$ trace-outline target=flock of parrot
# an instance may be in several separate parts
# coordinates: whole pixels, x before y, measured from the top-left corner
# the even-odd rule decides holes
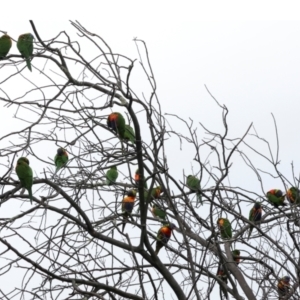
[[[34,37],[31,33],[27,33],[19,36],[17,43],[17,47],[22,56],[26,61],[27,66],[30,71],[32,71],[31,62],[31,57],[33,53],[33,43]],[[0,39],[0,60],[4,58],[8,53],[9,52],[12,45],[12,40],[9,35],[4,34]]]
[[[162,247],[167,244],[171,236],[172,232],[176,227],[173,223],[168,222],[166,219],[167,213],[160,207],[152,201],[158,199],[163,191],[161,186],[154,187],[149,192],[146,181],[144,181],[144,195],[145,199],[150,205],[153,216],[161,221],[162,225],[157,234],[156,248],[155,253],[157,255]],[[107,117],[107,126],[115,132],[121,139],[135,143],[135,136],[133,128],[125,123],[125,120],[121,113],[113,112]],[[285,197],[293,204],[300,204],[300,195],[299,191],[295,186],[287,190],[286,196],[280,189],[273,189],[267,192],[266,196],[269,202],[276,208],[288,205],[284,202]],[[29,165],[29,161],[25,156],[18,159],[15,171],[20,181],[22,187],[28,190],[29,197],[32,204],[32,196],[33,174],[31,167]],[[27,66],[31,72],[30,58],[33,50],[33,37],[30,33],[21,35],[18,40],[17,47],[22,55],[26,60]],[[122,232],[124,232],[126,223],[133,210],[137,193],[136,188],[128,191],[122,202],[123,223]],[[255,224],[258,226],[262,216],[262,207],[260,201],[255,203],[249,214],[249,219],[254,225],[250,226],[248,238],[249,240]],[[200,180],[192,175],[188,175],[186,183],[187,187],[196,194],[198,203],[202,204],[202,200]],[[228,219],[222,217],[217,220],[217,224],[222,239],[228,239],[232,238],[232,232],[231,225]],[[68,161],[68,154],[65,149],[59,148],[54,158],[56,169],[55,173],[65,166]],[[8,35],[3,35],[0,39],[0,59],[6,56],[12,46],[12,41]],[[289,290],[290,277],[286,276],[279,280],[278,285],[278,294],[283,297]],[[114,185],[118,177],[118,171],[116,166],[112,166],[106,173],[106,179],[105,184],[110,185]],[[227,277],[222,265],[220,263],[217,274],[224,282],[227,282]],[[240,264],[240,250],[235,249],[231,253],[236,264]],[[137,185],[141,179],[138,168],[135,173],[134,181]],[[227,292],[223,290],[224,296],[228,299]]]
[[[292,187],[287,190],[287,192],[285,196],[282,191],[278,189],[273,189],[267,192],[266,196],[268,200],[274,207],[279,208],[279,206],[287,206],[287,203],[284,202],[285,198],[292,204],[300,204],[300,193],[299,189],[295,187]],[[221,239],[228,239],[232,238],[232,233],[231,224],[229,220],[225,218],[219,218],[217,221],[217,225],[220,231]],[[255,202],[249,213],[249,221],[258,226],[262,216],[262,207],[260,202]],[[285,276],[279,280],[277,286],[279,298],[284,297],[289,293],[290,289],[290,276]],[[218,268],[217,275],[227,284],[227,276],[221,263]],[[240,262],[240,250],[236,249],[232,251],[232,255],[234,260],[237,264]],[[249,231],[248,239],[249,239],[253,230],[254,226],[251,224]],[[221,288],[227,300],[228,298],[227,291]]]

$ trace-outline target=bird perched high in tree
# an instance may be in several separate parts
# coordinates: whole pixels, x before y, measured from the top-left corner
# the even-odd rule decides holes
[[[202,203],[201,189],[200,180],[194,176],[192,175],[188,175],[187,177],[187,181],[186,183],[190,190],[196,192],[197,198],[199,203],[203,204]]]
[[[279,300],[282,299],[289,293],[290,289],[290,278],[289,276],[285,276],[279,280],[277,285],[279,297]]]
[[[153,204],[151,211],[152,215],[155,217],[157,217],[163,220],[166,220],[166,212],[160,208],[155,204]]]
[[[225,283],[227,284],[228,279],[222,264],[219,264],[217,272],[217,276]],[[222,291],[226,299],[228,299],[228,294],[227,290],[222,287],[222,285],[220,285],[220,299],[222,299]]]
[[[118,176],[117,166],[116,168],[116,166],[112,166],[106,173],[106,183],[107,185],[111,185],[114,184]]]
[[[131,141],[133,143],[135,143],[135,135],[134,130],[131,126],[126,124],[125,127],[124,139]]]
[[[224,218],[219,218],[217,222],[218,227],[220,230],[221,235],[222,239],[227,239],[232,237],[231,223],[230,223],[228,219]]]
[[[240,262],[240,250],[234,249],[231,253],[233,257],[233,260],[236,262],[237,266]]]
[[[12,45],[12,41],[10,37],[11,36],[9,36],[5,34],[6,35],[1,36],[0,41],[0,59],[5,58],[8,53]]]
[[[129,192],[128,190],[127,196],[123,198],[122,203],[123,221],[122,233],[123,232],[124,232],[125,227],[127,220],[129,216],[132,212],[133,209],[136,196],[136,191],[134,190],[130,190]]]
[[[107,119],[107,126],[117,133],[122,138],[126,137],[125,136],[125,120],[121,113],[115,112],[114,112],[110,114]]]
[[[141,178],[139,171],[139,169],[137,169],[135,173],[135,175],[134,179],[137,185],[139,184],[139,181]],[[147,183],[144,179],[144,189],[145,189],[149,188],[147,187]]]
[[[67,151],[63,148],[58,148],[57,153],[54,158],[54,162],[56,166],[56,172],[64,166],[65,166],[68,161],[68,155]]]
[[[26,157],[22,157],[18,159],[17,164],[15,170],[20,181],[22,186],[28,190],[29,196],[32,205],[32,193],[33,177],[33,173],[31,168],[29,165],[29,161]]]
[[[157,255],[161,248],[167,244],[171,236],[172,232],[176,227],[175,224],[171,223],[165,225],[160,228],[157,234],[157,240],[155,254]]]
[[[159,198],[163,191],[162,192],[162,188],[161,186],[157,186],[157,187],[151,189],[150,197],[149,202],[150,203],[155,199],[159,199]],[[148,198],[148,191],[145,191],[144,196],[145,200],[149,199]]]
[[[272,204],[277,208],[279,207],[277,206],[285,206],[288,204],[284,203],[284,201],[285,197],[282,192],[281,190],[277,189],[273,189],[269,191],[268,191],[266,195],[268,200]]]
[[[17,43],[17,47],[22,56],[25,58],[27,66],[30,71],[32,71],[30,59],[33,53],[33,43],[34,37],[31,33],[27,33],[19,36]]]
[[[291,187],[291,188],[287,190],[287,192],[286,197],[291,204],[299,204],[300,202],[300,193],[299,189],[295,187]]]
[[[256,223],[260,222],[262,215],[262,208],[260,203],[256,201],[252,209],[250,210],[249,215],[249,220],[252,222]],[[254,226],[251,225],[249,231],[248,239],[249,239],[253,230]]]

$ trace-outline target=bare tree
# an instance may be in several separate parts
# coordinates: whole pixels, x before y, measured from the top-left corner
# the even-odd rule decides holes
[[[143,41],[135,39],[139,59],[135,60],[114,52],[100,36],[87,30],[78,22],[71,22],[78,33],[79,41],[72,39],[65,31],[50,40],[44,40],[41,32],[30,21],[35,38],[32,65],[35,81],[30,78],[22,55],[10,53],[0,61],[0,97],[2,110],[13,111],[18,128],[0,136],[1,231],[0,236],[0,270],[1,282],[15,280],[14,288],[10,289],[0,284],[0,299],[216,299],[299,299],[299,209],[297,205],[273,207],[267,199],[264,179],[269,175],[284,193],[292,186],[299,187],[299,177],[295,176],[293,166],[290,180],[280,172],[279,139],[274,118],[277,147],[274,151],[267,140],[258,135],[251,123],[241,137],[230,138],[227,120],[229,110],[211,95],[223,123],[223,132],[213,132],[203,124],[163,112],[156,92],[157,86],[146,45]],[[17,159],[26,156],[34,172],[33,206],[26,192],[21,192],[22,187],[14,171]],[[120,112],[135,132],[134,142],[122,138],[107,126],[107,118],[113,112]],[[193,153],[193,169],[183,165],[181,178],[172,172],[172,166],[179,163],[168,159],[169,151],[180,154],[181,150]],[[243,186],[236,186],[230,175],[235,173],[234,160],[244,167],[248,180],[256,181],[258,187],[257,191],[246,190]],[[124,222],[121,203],[127,192],[133,189],[137,190],[135,206],[122,233],[121,226]],[[177,226],[169,241],[156,256],[155,251],[158,229],[172,222]],[[70,161],[56,173],[53,158],[58,147],[66,148]],[[230,221],[233,233],[231,238],[222,240],[217,223],[218,218],[226,218]],[[263,215],[260,224],[249,222],[249,211],[257,200],[262,203]],[[117,166],[119,173],[118,181],[108,186],[104,175],[111,166]],[[186,179],[191,173],[201,181],[201,189],[197,191],[187,188]],[[291,278],[289,289],[280,296],[277,285],[283,275]],[[149,213],[155,203],[166,213],[166,221]],[[144,189],[145,181],[149,191],[160,185],[162,192],[155,200]],[[231,254],[234,249],[240,250],[239,265]],[[134,179],[135,169],[139,169],[140,179],[137,184]],[[145,75],[145,83],[136,83],[139,74]],[[248,240],[249,226],[254,226],[252,234]],[[198,199],[196,193],[201,193],[202,203]],[[181,130],[172,130],[179,123]]]

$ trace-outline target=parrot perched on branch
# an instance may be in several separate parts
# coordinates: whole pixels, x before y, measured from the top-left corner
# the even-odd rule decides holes
[[[166,220],[166,212],[160,208],[155,204],[153,204],[151,211],[152,215],[155,217],[157,217],[161,219]]]
[[[288,204],[284,203],[284,201],[285,197],[282,192],[281,190],[277,189],[273,189],[269,191],[268,191],[266,195],[269,202],[273,204],[277,209],[278,207],[279,206],[285,206]]]
[[[228,219],[224,218],[219,218],[217,222],[218,227],[219,227],[222,239],[227,239],[232,237],[231,223],[230,223]]]
[[[34,36],[30,33],[26,33],[28,34],[23,34],[19,36],[17,43],[17,47],[22,56],[25,58],[27,66],[30,71],[32,71],[30,59],[33,53],[33,44]]]
[[[161,186],[157,186],[157,187],[151,189],[149,203],[151,203],[154,199],[158,199],[159,198],[161,193],[163,192]],[[145,191],[144,194],[145,201],[148,197],[148,195],[149,191]]]
[[[188,175],[187,177],[187,181],[186,183],[188,187],[189,187],[191,191],[196,192],[197,197],[198,201],[198,203],[201,203],[202,205],[202,198],[200,190],[201,190],[200,180],[194,176],[192,175]]]
[[[125,227],[127,220],[133,209],[136,196],[136,192],[135,190],[131,190],[129,191],[128,191],[127,195],[122,201],[123,222],[122,232],[124,232]]]
[[[57,153],[54,158],[54,160],[56,167],[56,172],[64,166],[68,161],[68,154],[64,148],[58,148]]]
[[[277,285],[279,297],[279,300],[282,299],[289,293],[290,289],[290,278],[289,276],[285,276],[279,280]]]
[[[0,39],[0,59],[5,58],[8,53],[12,45],[12,41],[9,35],[4,34],[6,35],[2,35]]]
[[[135,135],[134,130],[131,126],[126,124],[125,127],[124,139],[126,139],[132,142],[133,143],[135,143]]]
[[[259,222],[261,219],[262,215],[262,211],[261,204],[259,202],[255,202],[255,203],[252,209],[250,210],[249,215],[249,220],[255,223]],[[249,231],[248,240],[250,237],[254,227],[251,224]]]
[[[233,257],[233,260],[236,262],[237,266],[240,262],[240,250],[235,249],[235,251],[234,249],[231,253]]]
[[[33,177],[33,173],[31,168],[29,165],[29,161],[27,158],[23,157],[22,157],[18,159],[17,164],[15,170],[20,181],[22,186],[28,190],[29,196],[32,205],[32,193]]]
[[[107,126],[117,133],[118,133],[121,138],[124,138],[125,136],[125,120],[121,113],[115,112],[114,112],[110,114],[107,119]]]
[[[300,193],[299,189],[295,187],[291,187],[291,188],[287,190],[287,192],[286,197],[291,204],[299,204],[300,202]]]
[[[155,254],[158,255],[158,253],[163,246],[167,244],[171,236],[172,232],[176,227],[175,224],[171,223],[165,225],[160,228],[157,234],[157,240]]]
[[[222,264],[219,264],[219,266],[217,272],[217,276],[220,277],[220,278],[223,282],[227,284],[228,278],[227,279],[227,274],[225,272]],[[226,289],[224,289],[220,284],[220,299],[222,299],[221,291],[223,292],[226,299],[228,299],[228,293]]]
[[[134,179],[136,183],[137,186],[139,184],[140,176],[139,169],[137,169],[135,173],[135,175]],[[144,189],[147,189],[148,188],[147,185],[146,181],[144,179]]]
[[[112,166],[106,173],[106,183],[107,185],[111,185],[114,184],[118,176],[117,166],[116,168],[116,166]]]

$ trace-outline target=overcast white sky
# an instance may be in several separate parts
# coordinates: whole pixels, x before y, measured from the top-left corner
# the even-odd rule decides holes
[[[119,1],[109,4],[102,1],[70,2],[59,1],[56,5],[44,2],[34,5],[27,3],[18,3],[19,7],[12,10],[11,19],[4,22],[0,19],[0,30],[6,31],[16,39],[21,34],[32,30],[26,18],[33,20],[42,38],[47,39],[57,35],[61,31],[76,32],[68,22],[61,19],[77,20],[89,30],[102,36],[115,51],[133,58],[138,58],[133,38],[138,37],[147,43],[153,69],[158,87],[157,91],[164,113],[178,114],[185,119],[192,118],[196,123],[201,122],[213,130],[221,130],[221,113],[204,88],[204,83],[221,104],[225,104],[229,110],[230,137],[241,137],[252,121],[259,135],[275,143],[275,135],[271,112],[277,121],[281,146],[282,173],[290,172],[290,163],[294,160],[297,175],[300,169],[299,146],[300,56],[300,33],[299,10],[296,1],[210,1],[206,3],[202,1],[152,1],[147,3],[140,1]],[[8,116],[0,106],[0,114],[2,121]],[[266,186],[266,190],[273,188],[271,180]],[[235,182],[240,183],[246,179],[240,176]],[[177,159],[182,159],[187,153],[181,155],[176,153]],[[182,173],[182,163],[176,171]],[[178,124],[170,122],[178,130]],[[25,14],[30,8],[32,14]],[[11,51],[17,51],[15,44]]]

